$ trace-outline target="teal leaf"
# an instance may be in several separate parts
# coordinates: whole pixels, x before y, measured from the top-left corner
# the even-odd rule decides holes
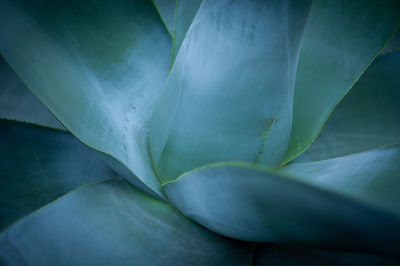
[[[321,266],[325,265],[346,266],[354,265],[373,266],[383,265],[388,266],[395,266],[399,263],[398,259],[378,255],[369,253],[354,252],[333,250],[320,249],[304,246],[269,244],[258,245],[253,258],[252,266],[264,266],[268,265],[281,266]]]
[[[152,1],[62,1],[14,1],[3,1],[0,13],[0,52],[27,85],[65,126],[84,143],[109,155],[136,175],[131,174],[130,181],[151,192],[154,196],[163,197],[159,182],[151,166],[151,161],[148,151],[148,119],[168,74],[171,40]]]
[[[182,43],[191,24],[203,0],[193,0],[189,1],[183,0],[177,0],[175,20],[175,24],[173,38],[172,58],[171,67],[175,60],[180,48]]]
[[[61,129],[65,129],[49,111],[26,86],[0,55],[0,118],[12,119],[25,122],[33,123],[49,127]]]
[[[186,171],[209,163],[227,160],[242,160],[278,166],[285,153],[289,141],[291,126],[293,87],[301,37],[310,7],[310,2],[282,1],[237,1],[203,1],[183,42],[167,81],[166,87],[154,112],[150,134],[150,147],[158,174],[163,182],[174,178]]]
[[[114,173],[103,161],[99,154],[81,143],[69,133],[57,130],[14,121],[0,120],[0,231],[10,224],[81,185],[104,179],[114,177]]]
[[[175,14],[176,4],[176,0],[153,0],[168,30],[171,35],[172,36],[174,25]]]
[[[190,221],[169,204],[154,199],[134,188],[124,180],[118,179],[110,181],[87,185],[74,191],[20,221],[0,236],[0,262],[12,265],[249,265],[253,248],[252,245],[218,236]]]
[[[359,1],[337,0],[333,1],[315,0],[313,4],[307,24],[303,39],[296,77],[293,108],[293,123],[289,148],[285,157],[284,163],[289,161],[304,151],[312,142],[336,105],[358,80],[368,66],[379,53],[394,32],[400,23],[400,2],[396,0],[383,2],[379,0],[367,1]]]
[[[319,135],[307,151],[293,161],[298,162],[322,160],[368,150],[391,144],[400,143],[400,52],[393,53],[379,56],[371,65],[347,96],[337,106]]]
[[[370,155],[370,163],[375,158],[378,162],[368,167],[368,162],[360,160],[360,166],[353,171],[348,165],[357,165],[357,157],[344,159],[347,165],[336,164],[333,168],[320,168],[320,172],[312,180],[304,169],[296,169],[296,176],[289,175],[286,171],[276,172],[268,168],[242,163],[222,163],[202,168],[186,173],[176,180],[165,184],[164,188],[171,202],[188,217],[213,231],[226,236],[247,241],[292,243],[344,249],[372,251],[398,255],[399,247],[394,244],[400,236],[400,219],[398,212],[394,213],[390,207],[394,208],[399,198],[393,191],[399,182],[398,171],[400,155],[398,146],[394,151],[377,151]],[[318,182],[318,178],[322,179],[327,176],[332,176],[330,188]],[[390,195],[383,195],[378,189],[393,185]],[[383,161],[388,161],[370,175],[367,171]],[[342,169],[341,180],[335,183],[335,169]],[[340,188],[352,183],[353,177],[357,180],[348,189],[350,193],[344,193]],[[369,187],[371,192],[368,198],[360,195],[360,191]],[[381,197],[380,202],[374,200]],[[376,186],[377,190],[372,189]]]

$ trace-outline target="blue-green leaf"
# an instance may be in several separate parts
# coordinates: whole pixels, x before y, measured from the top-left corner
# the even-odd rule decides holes
[[[32,123],[60,129],[65,129],[49,111],[26,86],[0,55],[0,118],[14,119],[20,121]]]
[[[189,1],[183,0],[177,0],[175,19],[175,25],[173,38],[172,59],[171,65],[173,64],[188,30],[203,0],[193,0]]]
[[[400,195],[399,191],[400,185],[400,144],[385,147],[325,160],[301,163],[293,163],[279,169],[280,173],[291,175],[300,180],[330,191],[353,198],[366,203],[371,206],[396,214],[400,217],[400,207],[398,203],[400,200]]]
[[[176,6],[176,0],[153,0],[157,8],[158,9],[163,20],[166,25],[169,32],[172,35],[174,27],[175,12]]]
[[[171,39],[152,1],[113,1],[101,0],[81,1],[77,0],[65,1],[45,1],[7,0],[2,2],[0,12],[0,52],[25,83],[70,131],[86,144],[110,155],[133,172],[138,178],[131,174],[130,181],[162,198],[161,187],[151,166],[151,161],[148,151],[148,119],[168,73]]]
[[[293,124],[290,144],[284,162],[289,161],[304,151],[313,141],[335,106],[357,81],[364,71],[379,53],[396,29],[400,23],[400,2],[396,0],[383,1],[377,0],[365,1],[333,0],[335,1],[315,0],[312,7],[302,43],[296,78],[293,109]]]
[[[164,189],[172,203],[187,216],[213,231],[234,238],[251,241],[293,243],[346,249],[374,251],[391,254],[398,254],[400,248],[394,244],[400,236],[399,195],[394,192],[399,186],[400,147],[396,146],[389,150],[374,151],[369,154],[345,158],[328,169],[325,165],[318,168],[319,172],[298,167],[291,172],[287,169],[276,172],[270,169],[243,163],[222,163],[189,172],[177,179],[166,184]]]
[[[81,143],[69,133],[14,121],[0,120],[0,230],[26,215],[81,185],[107,178],[112,178],[115,174],[103,161],[99,154]]]
[[[295,159],[296,162],[322,160],[368,150],[400,142],[400,52],[394,52],[394,53],[383,55],[377,58],[349,93],[335,109],[319,135],[307,151]]]
[[[241,160],[273,165],[278,165],[285,154],[289,141],[291,126],[293,87],[301,37],[310,7],[310,1],[249,1],[237,0],[235,1],[203,1],[184,40],[169,76],[159,104],[155,110],[150,131],[150,147],[156,168],[162,181],[173,179],[182,173],[205,164],[226,160]]]
[[[179,213],[175,208],[168,204],[154,199],[137,190],[124,181],[117,179],[116,180],[89,185],[76,190],[20,221],[0,236],[0,262],[9,265],[92,265],[225,265],[250,265],[253,246],[216,235],[192,222]]]

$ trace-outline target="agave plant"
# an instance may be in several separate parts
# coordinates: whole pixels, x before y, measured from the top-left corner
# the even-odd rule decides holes
[[[1,55],[0,124],[0,263],[7,265],[312,265],[340,264],[396,265],[400,252],[400,62],[400,38],[395,33],[400,23],[400,6],[397,0],[313,0],[214,0],[170,1],[120,0],[54,1],[2,0],[0,8],[0,51]]]

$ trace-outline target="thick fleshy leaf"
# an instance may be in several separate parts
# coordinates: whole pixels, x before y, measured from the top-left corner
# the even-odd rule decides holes
[[[14,119],[20,121],[32,123],[60,129],[65,129],[49,111],[26,86],[0,55],[0,118]]]
[[[154,0],[154,2],[161,15],[163,20],[167,27],[170,34],[172,35],[174,27],[174,23],[176,4],[177,0]]]
[[[378,256],[373,254],[349,252],[343,252],[332,250],[327,250],[301,246],[269,244],[268,244],[258,245],[253,258],[252,265],[255,266],[269,265],[280,266],[324,266],[328,265],[343,266],[357,265],[370,266],[394,266],[399,265],[398,259],[388,257]]]
[[[177,0],[175,20],[175,25],[173,39],[172,56],[171,61],[172,59],[171,66],[173,64],[188,30],[203,0],[193,0],[189,1],[183,0]]]
[[[384,48],[381,52],[380,54],[383,55],[390,53],[399,51],[400,49],[400,30],[398,29],[394,36],[392,38],[389,42]]]
[[[396,0],[383,1],[377,0],[367,1],[361,0],[357,1],[339,0],[330,1],[316,0],[313,4],[303,39],[296,77],[293,111],[293,124],[290,144],[284,162],[289,161],[304,151],[313,141],[335,106],[349,90],[380,51],[400,24],[400,2]]]
[[[162,198],[161,187],[151,166],[151,159],[148,152],[148,119],[167,75],[170,55],[171,39],[152,1],[111,1],[107,0],[85,1],[43,1],[7,0],[2,2],[0,12],[0,52],[27,85],[69,130],[87,145],[109,154],[136,174],[137,178],[132,175],[131,182]]]
[[[400,52],[390,53],[377,58],[349,93],[335,109],[319,135],[307,151],[295,159],[295,162],[321,160],[346,155],[400,142]]]
[[[305,181],[322,188],[357,199],[368,204],[394,213],[400,217],[400,207],[398,203],[400,202],[400,144],[331,159],[312,162],[300,163],[294,163],[286,166],[279,169],[279,172],[295,176],[300,180]]]
[[[20,218],[50,202],[81,185],[112,177],[116,174],[103,162],[100,155],[80,142],[69,133],[14,121],[0,120],[0,231]]]
[[[76,190],[20,221],[0,236],[0,261],[8,265],[190,265],[249,265],[253,247],[245,243],[221,237],[203,228],[187,219],[169,204],[154,199],[134,188],[125,181],[117,179],[116,180],[89,185]]]
[[[347,174],[343,169],[341,180],[336,182],[332,177],[331,188],[319,183],[317,177],[309,179],[305,170],[296,169],[297,178],[249,164],[237,163],[229,163],[219,164],[187,173],[175,181],[166,184],[164,189],[172,203],[187,216],[213,231],[223,235],[243,240],[266,242],[297,243],[356,250],[367,250],[398,255],[399,247],[394,245],[400,236],[400,217],[391,211],[398,201],[399,196],[394,195],[394,187],[399,183],[398,172],[392,170],[400,165],[398,147],[395,155],[390,151],[376,151],[380,163],[384,157],[390,162],[376,169],[370,176],[365,168],[357,167],[352,170],[347,166]],[[370,189],[369,197],[362,196],[360,192],[369,185]],[[377,190],[385,188],[392,191],[390,195],[383,195]],[[357,179],[360,187],[353,185],[353,178]],[[358,158],[350,158],[354,166]],[[341,190],[348,183],[350,188]],[[364,161],[361,166],[369,166]],[[381,196],[378,202],[374,201]],[[340,168],[337,164],[335,169]]]
[[[202,3],[183,42],[167,81],[166,87],[152,119],[152,127],[150,133],[150,147],[158,174],[163,181],[172,179],[186,171],[209,163],[227,160],[241,160],[273,165],[278,165],[286,151],[290,136],[292,109],[292,95],[300,41],[310,6],[310,1],[245,1],[241,0],[229,1],[210,1]]]

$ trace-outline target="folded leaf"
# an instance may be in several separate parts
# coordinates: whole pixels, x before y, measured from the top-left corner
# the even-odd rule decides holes
[[[214,234],[190,221],[169,204],[158,201],[133,188],[126,181],[117,180],[88,185],[72,192],[28,217],[20,221],[0,236],[0,262],[12,265],[142,265],[249,265],[253,248],[248,244],[224,238]]]
[[[65,129],[49,111],[26,86],[0,55],[0,118],[14,119],[20,121],[28,122],[60,129]]]
[[[293,124],[290,144],[284,162],[289,161],[304,151],[313,141],[335,106],[350,89],[384,46],[400,23],[400,2],[396,0],[390,1],[382,1],[378,0],[366,1],[361,0],[357,1],[339,0],[332,1],[316,0],[313,4],[307,24],[303,39],[296,77],[293,110]]]
[[[167,75],[170,55],[171,40],[152,1],[77,1],[41,1],[7,0],[2,2],[0,12],[0,52],[27,85],[65,126],[84,143],[113,157],[136,174],[137,178],[132,174],[131,182],[162,198],[161,187],[152,168],[147,143],[148,119]]]
[[[189,1],[183,0],[177,0],[175,20],[175,25],[173,38],[172,59],[171,66],[173,64],[188,30],[203,0],[193,0]]]
[[[400,142],[400,51],[378,57],[371,65],[347,96],[337,106],[319,135],[307,151],[295,159],[295,162],[322,160],[368,150]]]
[[[222,163],[189,172],[179,178],[166,184],[164,189],[172,203],[187,216],[213,231],[233,238],[250,241],[292,243],[356,250],[365,250],[386,253],[394,255],[399,253],[398,245],[393,245],[400,236],[400,217],[391,211],[390,206],[394,206],[399,198],[392,193],[387,198],[384,194],[381,201],[387,200],[386,208],[381,208],[381,204],[373,201],[374,197],[370,197],[368,201],[357,193],[362,189],[351,186],[355,191],[351,196],[336,188],[352,182],[352,178],[357,176],[357,171],[341,172],[347,175],[347,179],[342,176],[342,185],[334,186],[335,180],[331,180],[332,190],[318,182],[314,182],[318,176],[310,181],[305,170],[296,169],[296,178],[282,173],[248,164],[238,163]],[[364,185],[369,180],[375,180],[381,188],[392,185],[396,187],[398,175],[392,168],[399,167],[400,163],[394,163],[399,160],[398,151],[395,158],[389,157],[394,155],[389,152],[376,159],[382,162],[382,157],[388,156],[391,162],[377,170],[370,176],[365,174],[366,170],[359,175],[365,178]],[[333,176],[332,169],[323,168]],[[381,175],[381,181],[376,181],[377,177]],[[382,195],[379,192],[375,199]],[[353,165],[358,162],[354,159]],[[372,189],[371,195],[376,191]],[[335,169],[340,169],[337,164]],[[360,185],[364,184],[359,180]],[[384,168],[389,165],[389,169]]]
[[[311,3],[307,1],[249,1],[237,0],[235,1],[203,1],[197,14],[183,42],[152,120],[152,127],[150,131],[150,147],[156,168],[162,181],[173,179],[184,172],[209,163],[227,160],[241,160],[278,166],[286,151],[289,141],[291,126],[293,88],[300,41]]]
[[[333,265],[337,266],[341,265],[346,266],[352,265],[375,266],[380,265],[393,266],[398,265],[399,261],[395,258],[379,256],[374,254],[349,252],[343,252],[332,250],[328,250],[312,248],[311,247],[287,245],[266,244],[257,246],[252,265],[257,266],[265,265],[286,266],[288,265],[293,266],[314,266]]]
[[[102,160],[99,154],[81,143],[69,133],[14,121],[0,120],[0,230],[26,215],[70,191],[78,186],[114,176],[113,172]]]

